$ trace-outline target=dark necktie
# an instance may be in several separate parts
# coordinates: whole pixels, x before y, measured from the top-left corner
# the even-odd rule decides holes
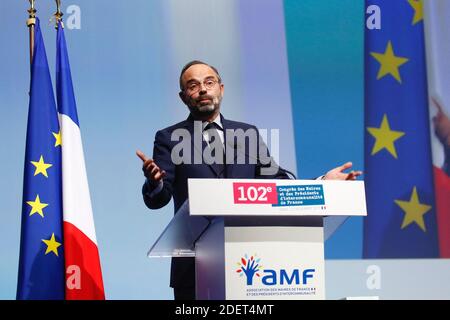
[[[223,130],[216,122],[211,122],[205,126],[204,130],[208,130],[208,135],[209,141],[207,141],[210,148],[212,143],[214,143],[214,148],[212,151],[212,156],[216,158],[216,154],[221,157],[222,163],[218,163],[216,162],[212,164],[217,174],[217,178],[222,178],[226,177],[225,162],[225,152],[223,144],[220,139],[219,130]]]
[[[210,122],[212,123],[209,123],[205,126],[204,131],[206,131],[207,130],[209,134],[209,141],[206,142],[210,143],[214,141],[213,137],[214,137],[220,140],[219,131],[223,131],[221,127],[216,123],[214,122]]]

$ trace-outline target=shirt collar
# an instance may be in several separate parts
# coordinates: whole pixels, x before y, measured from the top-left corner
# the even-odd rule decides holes
[[[219,128],[223,130],[223,127],[221,119],[220,112],[212,122],[216,123],[219,127]],[[209,123],[208,121],[204,121],[203,123],[202,121],[202,130],[206,129],[205,128]]]

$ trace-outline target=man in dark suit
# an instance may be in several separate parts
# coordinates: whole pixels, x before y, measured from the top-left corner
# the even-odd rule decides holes
[[[216,68],[200,61],[191,61],[181,70],[179,95],[191,113],[186,120],[156,132],[152,159],[147,158],[140,150],[136,154],[142,159],[144,175],[147,177],[142,190],[145,204],[151,209],[159,209],[166,205],[173,196],[176,213],[188,197],[187,182],[188,178],[240,178],[289,179],[287,171],[279,167],[271,157],[255,126],[226,119],[220,113],[220,106],[224,91],[224,85]],[[195,271],[194,258],[172,258],[170,286],[174,288],[175,300],[195,300]],[[353,180],[362,173],[354,170],[348,174],[342,171],[351,167],[351,162],[330,171],[321,178],[328,179]],[[179,142],[182,137],[184,145]]]

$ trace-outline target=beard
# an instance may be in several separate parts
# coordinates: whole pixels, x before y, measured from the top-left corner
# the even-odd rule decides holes
[[[191,113],[196,116],[206,116],[211,115],[219,109],[221,100],[219,97],[205,96],[203,96],[191,101],[188,105],[188,107]]]

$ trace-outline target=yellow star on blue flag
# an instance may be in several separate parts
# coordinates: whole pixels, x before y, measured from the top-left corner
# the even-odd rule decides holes
[[[391,75],[400,83],[402,82],[399,70],[400,66],[406,63],[409,59],[404,57],[396,56],[394,53],[391,41],[388,42],[386,49],[384,53],[371,52],[372,57],[373,57],[380,63],[380,67],[377,75],[377,79],[380,79],[387,75]]]

